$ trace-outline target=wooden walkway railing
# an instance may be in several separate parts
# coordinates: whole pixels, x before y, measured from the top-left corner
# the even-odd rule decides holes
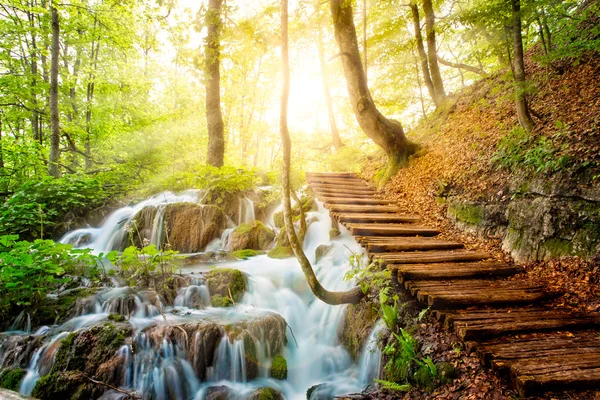
[[[544,287],[506,278],[524,270],[520,267],[493,260],[491,255],[485,252],[465,250],[461,242],[435,239],[440,231],[419,224],[419,217],[404,214],[396,205],[378,195],[377,191],[353,173],[309,173],[307,178],[311,188],[336,220],[347,228],[366,250],[369,257],[381,260],[403,286],[423,304],[431,307],[436,318],[465,341],[468,349],[477,353],[484,364],[509,378],[523,397],[546,391],[600,389],[600,336],[596,330],[600,325],[600,314],[573,313],[544,305],[552,297]]]

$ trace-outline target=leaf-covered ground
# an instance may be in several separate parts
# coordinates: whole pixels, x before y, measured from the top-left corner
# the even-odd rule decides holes
[[[413,133],[411,139],[422,145],[420,153],[383,188],[387,197],[397,202],[404,211],[421,217],[426,225],[438,227],[442,232],[441,237],[457,239],[465,243],[467,248],[485,250],[493,254],[495,258],[511,263],[511,258],[501,250],[501,239],[478,237],[459,230],[447,217],[447,206],[435,199],[448,191],[467,200],[510,201],[511,187],[517,181],[530,178],[534,174],[543,174],[547,180],[575,179],[587,186],[599,184],[598,168],[600,164],[600,86],[597,81],[600,71],[600,57],[588,57],[577,63],[562,62],[552,68],[544,68],[530,57],[526,66],[536,88],[530,99],[537,123],[533,136],[520,145],[526,151],[528,147],[535,150],[525,160],[510,167],[511,158],[502,169],[494,159],[501,141],[518,123],[514,109],[512,84],[508,73],[491,76],[467,88],[452,100],[452,104],[424,122]],[[454,383],[442,386],[432,392],[414,389],[407,394],[376,392],[369,398],[388,399],[517,399],[518,395],[494,374],[483,367],[475,356],[467,354],[458,344],[458,338],[432,318],[419,326],[417,336],[434,360],[453,362],[459,373]],[[526,273],[512,278],[528,280],[546,285],[549,290],[563,292],[552,305],[577,310],[600,311],[600,259],[588,260],[573,257],[547,262],[536,262],[525,265]],[[600,399],[600,392],[548,393],[540,399]],[[364,177],[373,178],[379,165],[372,160],[363,171]],[[550,155],[538,150],[540,143],[552,149]],[[553,160],[565,156],[566,165],[557,165]]]

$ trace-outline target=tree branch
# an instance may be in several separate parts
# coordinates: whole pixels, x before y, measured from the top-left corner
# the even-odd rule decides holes
[[[438,61],[440,64],[454,68],[462,69],[471,72],[475,73],[482,76],[486,74],[486,72],[482,69],[478,67],[471,66],[463,63],[455,63],[445,60],[440,57],[438,57]]]

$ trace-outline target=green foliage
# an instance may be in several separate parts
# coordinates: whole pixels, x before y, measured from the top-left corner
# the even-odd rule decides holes
[[[281,246],[277,245],[267,253],[268,257],[278,259],[283,259],[287,258],[294,257],[294,253],[291,247],[287,246]]]
[[[25,370],[21,368],[16,368],[14,369],[6,369],[0,373],[0,388],[5,388],[10,390],[17,391],[22,380],[26,374]]]
[[[288,371],[287,362],[285,358],[282,355],[278,354],[273,357],[271,366],[270,375],[273,379],[286,380],[288,375]]]
[[[31,180],[21,186],[0,208],[0,234],[17,234],[26,239],[41,238],[61,233],[61,224],[68,213],[73,218],[82,216],[87,212],[104,204],[110,195],[97,179],[76,175],[71,175],[56,179],[48,177],[38,180]]]
[[[237,250],[232,252],[231,254],[235,257],[242,260],[245,260],[251,257],[253,257],[262,254],[262,252],[260,251],[255,250],[251,249],[244,249],[240,250]]]
[[[240,168],[228,165],[219,168],[203,164],[197,164],[180,171],[178,171],[156,182],[152,182],[149,191],[154,192],[166,190],[204,189],[211,193],[231,193],[252,190],[262,181],[256,170],[252,169]]]
[[[391,271],[383,268],[380,261],[376,260],[368,264],[367,263],[367,258],[361,254],[352,254],[349,259],[350,270],[347,271],[344,280],[355,280],[356,284],[360,286],[363,293],[366,294],[370,289],[376,292],[381,289],[389,287],[391,284]]]
[[[89,249],[73,250],[72,246],[39,239],[33,242],[19,241],[17,235],[0,237],[0,309],[15,306],[32,306],[37,304],[45,298],[46,294],[73,280],[69,275],[87,276],[97,281],[101,278],[102,255],[94,257]]]
[[[174,273],[177,269],[177,257],[178,251],[170,250],[158,250],[154,244],[152,244],[139,249],[135,246],[129,246],[120,254],[116,251],[107,253],[106,258],[119,268],[121,273],[127,278],[130,285],[138,285],[147,286],[152,275],[159,274],[163,276],[168,276]]]
[[[529,172],[546,173],[551,173],[558,172],[565,169],[571,165],[572,159],[568,154],[568,145],[564,144],[561,148],[557,148],[549,138],[543,136],[537,137],[530,135],[523,129],[519,127],[513,129],[509,134],[501,139],[497,149],[492,158],[492,162],[502,168],[511,169],[519,168]]]
[[[402,392],[407,392],[411,390],[412,386],[409,384],[398,384],[398,383],[386,380],[378,379],[374,379],[374,382],[378,383],[381,387],[382,389],[387,390]]]

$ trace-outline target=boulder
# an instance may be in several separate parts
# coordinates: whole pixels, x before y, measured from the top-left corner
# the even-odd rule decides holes
[[[246,249],[263,250],[267,250],[273,243],[275,236],[274,232],[265,226],[262,222],[256,220],[247,224],[242,224],[235,228],[230,237],[230,249],[233,251]]]
[[[341,335],[340,340],[348,351],[354,360],[359,360],[362,351],[373,327],[379,317],[375,304],[368,302],[363,299],[361,302],[355,305],[348,305],[345,312],[343,327],[341,331]]]
[[[238,302],[244,294],[247,288],[246,276],[239,270],[227,268],[219,268],[209,271],[206,276],[206,280],[213,306],[228,306],[230,303],[224,303],[223,298],[230,299],[230,296],[234,302]]]
[[[276,390],[271,388],[259,388],[252,392],[246,400],[285,400],[282,394]]]
[[[318,246],[315,251],[315,259],[317,263],[325,256],[334,248],[333,244],[326,245],[324,244]]]
[[[270,372],[270,376],[275,379],[283,380],[287,379],[288,372],[287,363],[286,359],[282,355],[278,354],[273,357]]]

